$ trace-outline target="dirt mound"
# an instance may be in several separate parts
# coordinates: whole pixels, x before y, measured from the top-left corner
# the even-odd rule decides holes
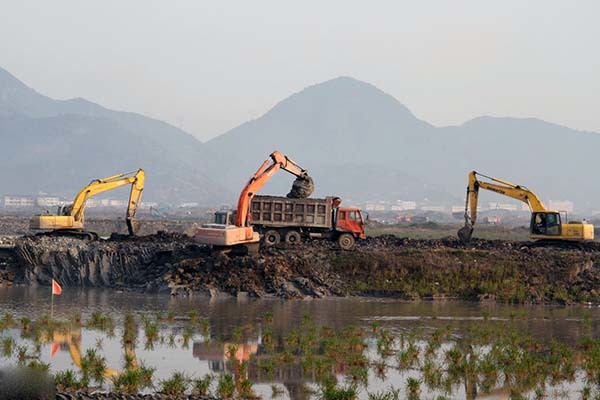
[[[208,247],[196,244],[190,237],[182,234],[159,232],[158,234],[140,237],[123,237],[115,235],[110,239],[91,242],[70,238],[36,236],[20,238],[15,245],[15,252],[17,276],[11,279],[17,283],[32,285],[49,285],[52,277],[64,286],[107,287],[157,292],[167,291],[175,295],[205,294],[212,296],[226,295],[275,296],[285,298],[319,297],[344,295],[344,286],[339,277],[328,268],[327,255],[322,244],[308,245],[310,252],[297,249],[270,248],[255,256],[232,257],[222,254],[211,255]]]

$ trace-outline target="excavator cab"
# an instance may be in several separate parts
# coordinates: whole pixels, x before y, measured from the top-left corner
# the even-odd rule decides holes
[[[222,210],[215,212],[214,218],[215,216],[214,222],[215,224],[226,225],[233,225],[235,220],[236,214],[235,210]]]
[[[531,219],[530,231],[532,235],[560,236],[562,232],[561,225],[562,227],[560,213],[556,212],[533,212]]]

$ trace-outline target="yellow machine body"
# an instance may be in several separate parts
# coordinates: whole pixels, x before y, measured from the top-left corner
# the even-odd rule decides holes
[[[30,229],[37,230],[49,230],[72,229],[83,229],[84,226],[83,221],[76,221],[73,216],[45,215],[38,215],[31,218],[30,223]]]

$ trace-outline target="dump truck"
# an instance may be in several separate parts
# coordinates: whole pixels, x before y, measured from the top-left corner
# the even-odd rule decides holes
[[[364,220],[360,209],[351,207],[341,207],[341,198],[331,196],[323,198],[293,198],[263,195],[255,195],[251,201],[248,221],[254,230],[259,233],[263,246],[271,246],[284,242],[292,245],[297,244],[308,238],[321,238],[336,241],[343,250],[353,250],[357,239],[365,239]],[[235,211],[223,210],[215,213],[215,224],[230,224],[235,218]]]

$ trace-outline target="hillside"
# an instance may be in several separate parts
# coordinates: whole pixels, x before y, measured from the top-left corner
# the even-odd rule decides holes
[[[280,102],[262,117],[244,124],[206,143],[210,151],[219,152],[226,150],[244,165],[243,174],[235,177],[241,183],[249,170],[257,168],[260,159],[266,158],[272,150],[277,149],[284,152],[308,169],[317,182],[316,195],[334,194],[357,199],[384,199],[413,198],[416,194],[439,200],[449,197],[449,193],[444,191],[443,186],[418,173],[420,165],[428,160],[426,154],[411,151],[412,148],[426,149],[438,133],[433,126],[416,118],[408,109],[395,99],[370,84],[346,77],[340,77],[305,89]],[[277,183],[269,186],[266,190],[282,191],[289,184],[290,178],[278,176]],[[410,167],[397,168],[398,164]]]
[[[109,110],[83,99],[53,100],[31,89],[4,70],[0,68],[0,137],[3,144],[0,148],[0,192],[23,193],[46,192],[70,196],[92,179],[144,167],[148,175],[148,183],[144,197],[149,200],[160,201],[196,201],[207,204],[219,203],[232,194],[211,178],[207,171],[215,169],[218,159],[192,136],[166,123],[136,114]]]
[[[357,200],[378,199],[399,199],[463,202],[467,173],[472,169],[530,186],[545,199],[571,199],[580,210],[600,209],[600,187],[586,183],[597,181],[595,162],[600,146],[600,134],[582,132],[534,119],[480,117],[455,127],[435,127],[418,119],[396,99],[371,85],[351,78],[341,77],[305,89],[282,101],[260,118],[246,123],[206,143],[215,154],[226,150],[245,166],[231,185],[240,185],[249,171],[273,149],[284,151],[311,172],[317,183],[317,194],[337,194]],[[278,182],[266,189],[274,192],[285,190],[290,177],[278,177]],[[483,201],[504,201],[499,196],[483,192]]]
[[[193,201],[213,205],[235,202],[242,185],[275,148],[287,154],[309,170],[316,183],[316,196],[332,194],[357,201],[398,199],[463,204],[467,173],[472,169],[529,186],[544,199],[571,199],[579,210],[587,211],[600,209],[600,186],[588,184],[596,181],[596,159],[600,143],[600,134],[577,131],[536,119],[478,117],[459,126],[436,127],[415,117],[410,110],[393,97],[370,84],[347,77],[336,78],[307,88],[281,101],[261,117],[243,124],[205,143],[166,123],[132,113],[113,111],[83,99],[53,100],[31,89],[4,70],[0,69],[0,193],[48,192],[70,196],[91,179],[143,167],[148,171],[147,200],[173,202]],[[285,194],[293,179],[282,172],[263,189],[263,193]],[[483,193],[482,202],[505,200],[491,193]]]

